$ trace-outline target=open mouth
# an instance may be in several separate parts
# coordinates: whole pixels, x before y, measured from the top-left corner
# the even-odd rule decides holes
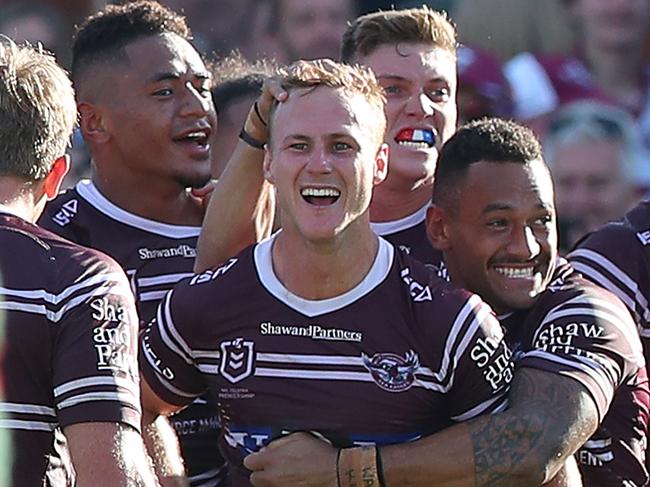
[[[428,149],[435,146],[436,138],[432,130],[428,129],[421,129],[405,128],[400,131],[394,139],[399,145],[409,147],[420,149]]]
[[[334,204],[340,196],[340,191],[334,188],[322,188],[309,187],[301,189],[301,197],[309,204],[317,206],[326,206]]]
[[[209,139],[208,134],[204,131],[193,131],[195,132],[190,132],[179,137],[174,138],[174,141],[197,146],[201,148],[206,148],[209,144]]]

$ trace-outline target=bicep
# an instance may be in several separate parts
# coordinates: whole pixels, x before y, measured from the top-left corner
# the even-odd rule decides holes
[[[153,420],[158,415],[162,415],[166,416],[178,411],[183,408],[183,406],[175,405],[168,402],[163,399],[153,390],[144,377],[141,377],[140,385],[141,393],[141,399],[143,410],[143,421],[146,425]]]
[[[67,439],[72,460],[76,473],[77,487],[115,487],[136,485],[141,486],[153,486],[157,485],[151,470],[142,439],[136,430],[126,424],[102,422],[90,422],[70,425],[64,428],[64,433]]]

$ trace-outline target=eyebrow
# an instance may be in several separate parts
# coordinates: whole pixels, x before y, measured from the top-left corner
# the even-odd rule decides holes
[[[483,208],[482,213],[485,214],[489,213],[493,211],[503,211],[512,210],[514,207],[511,205],[504,203],[492,203],[487,205]],[[536,208],[540,210],[545,210],[550,212],[553,211],[553,206],[543,203],[539,203]]]
[[[158,72],[148,80],[147,84],[151,83],[155,83],[163,81],[174,80],[180,79],[181,75],[179,72],[175,71]],[[194,74],[194,77],[203,80],[210,80],[212,77],[209,72],[199,72]]]
[[[389,74],[376,75],[377,80],[383,80],[385,79],[396,80],[404,82],[411,82],[411,80],[403,76],[395,74]],[[446,78],[442,76],[438,76],[428,80],[427,82],[449,82]]]

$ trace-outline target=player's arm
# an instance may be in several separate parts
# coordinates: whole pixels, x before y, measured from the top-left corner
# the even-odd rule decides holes
[[[272,230],[275,213],[273,193],[273,189],[264,179],[262,166],[264,155],[264,147],[254,147],[250,143],[240,139],[209,200],[200,236],[197,245],[197,256],[194,267],[197,273],[220,264],[247,246],[268,236]],[[268,141],[268,122],[271,104],[274,98],[280,101],[286,99],[286,92],[272,79],[265,83],[260,96],[250,111],[244,125],[244,132],[258,142],[264,144]]]
[[[384,481],[387,486],[429,487],[433,483],[437,486],[471,487],[478,486],[536,486],[552,481],[549,485],[573,487],[582,485],[571,456],[597,428],[597,412],[594,402],[584,387],[572,379],[533,369],[521,369],[516,374],[510,394],[511,408],[503,412],[479,417],[452,427],[414,442],[381,447],[380,452]],[[254,486],[288,487],[302,483],[315,487],[330,487],[337,484],[337,476],[341,487],[351,487],[344,482],[346,477],[337,463],[340,456],[334,447],[307,433],[296,433],[275,441],[259,452],[249,455],[244,462],[245,466],[253,471],[251,481]],[[569,461],[568,469],[562,469],[565,461]]]
[[[118,423],[91,422],[74,424],[66,427],[64,429],[76,475],[76,486],[81,487],[151,487],[159,485],[156,480],[151,468],[140,434],[130,426]]]
[[[190,486],[186,476],[177,436],[166,416],[181,409],[181,407],[166,402],[157,395],[143,378],[141,382],[142,418],[142,428],[144,441],[147,451],[152,459],[156,475],[163,487],[184,486]]]
[[[382,447],[381,454],[387,485],[427,486],[431,478],[436,478],[436,485],[472,486],[477,485],[502,486],[541,485],[551,480],[559,471],[565,462],[589,437],[598,427],[598,413],[595,403],[585,387],[573,379],[534,369],[523,368],[516,372],[510,394],[510,409],[497,414],[481,416],[410,444]]]

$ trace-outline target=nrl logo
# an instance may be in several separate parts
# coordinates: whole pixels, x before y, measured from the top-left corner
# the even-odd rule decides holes
[[[407,390],[411,387],[415,380],[415,372],[419,367],[419,359],[416,353],[411,349],[404,357],[391,353],[378,353],[370,357],[362,353],[363,364],[367,368],[376,384],[381,388],[390,392],[402,392]]]
[[[236,383],[251,375],[253,371],[254,347],[254,342],[250,341],[244,341],[242,337],[233,340],[221,342],[220,346],[221,354],[220,373],[232,383]]]

